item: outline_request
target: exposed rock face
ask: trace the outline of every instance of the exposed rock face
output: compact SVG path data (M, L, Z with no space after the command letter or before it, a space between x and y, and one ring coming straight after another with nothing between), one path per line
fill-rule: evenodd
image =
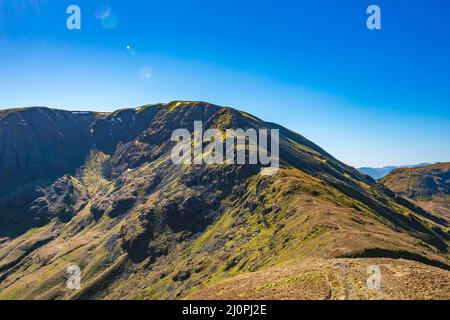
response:
M127 253L131 260L135 262L140 262L144 260L148 257L153 260L158 256L162 255L165 251L158 251L156 252L150 248L150 243L154 238L154 225L152 224L151 217L140 216L137 220L131 219L125 223L121 230L120 235L122 243L121 242L122 247Z
M75 170L83 163L92 145L89 133L89 127L94 120L94 114L78 115L70 112L43 108L32 108L28 109L0 111L0 144L1 148L0 159L0 192L8 193L25 184L38 180L44 180L51 183L57 178L65 174L74 174Z
M36 223L33 225L44 225L56 217L62 222L68 223L72 218L74 216L85 207L88 201L88 196L86 188L81 183L81 182L71 176L65 175L47 188L42 190L42 196L32 202L29 208L29 212L32 218Z
M200 102L174 102L118 111L110 114L76 113L40 108L0 111L0 151L0 174L3 178L0 182L0 277L0 297L28 298L179 298L200 286L238 274L256 271L278 264L285 264L298 259L371 258L370 254L376 252L378 258L402 257L444 269L449 265L447 220L438 218L354 169L345 165L305 138L287 129L235 110ZM170 156L174 144L171 140L172 131L181 128L193 132L195 121L202 121L204 128L231 129L279 129L281 168L277 175L269 177L260 176L260 165L174 165ZM84 271L85 289L73 295L65 289L58 279L64 272L64 262L77 263ZM19 277L34 284L31 292L19 288L14 278Z
M189 279L190 277L191 276L189 271L182 271L173 276L173 281L185 281Z

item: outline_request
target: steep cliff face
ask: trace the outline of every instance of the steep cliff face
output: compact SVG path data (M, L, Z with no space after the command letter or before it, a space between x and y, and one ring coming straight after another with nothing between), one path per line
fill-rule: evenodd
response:
M0 189L5 190L0 202L0 298L113 298L172 299L195 295L198 290L240 275L247 275L281 265L288 266L303 261L327 261L331 259L357 261L368 259L407 259L428 268L438 268L448 277L450 263L448 253L449 236L447 222L434 216L352 168L345 165L305 138L287 129L239 111L206 103L180 101L123 110L108 114L70 112L37 108L0 112L0 150L7 150L7 155L0 154L0 172L5 179ZM274 176L261 176L261 165L175 165L171 158L173 131L181 128L193 133L195 121L201 121L204 129L278 129L280 133L280 171ZM83 286L78 292L65 288L65 270L69 264L77 264L83 272Z
M66 174L73 176L78 168L84 163L92 144L88 126L98 117L95 113L79 113L43 108L28 108L0 111L0 236L15 236L42 222L38 221L47 221L48 210L36 215L36 206L45 194L45 189Z
M88 128L95 118L95 114L91 113L82 115L70 112L43 108L28 108L30 109L0 111L0 164L1 168L0 175L0 192L5 193L13 191L18 187L37 180L44 180L50 182L64 174L74 174L75 170L83 163L91 147L91 141Z

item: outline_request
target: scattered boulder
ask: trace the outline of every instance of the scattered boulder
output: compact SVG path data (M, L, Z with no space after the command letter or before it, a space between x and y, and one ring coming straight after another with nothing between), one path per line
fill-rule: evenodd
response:
M131 209L134 205L136 200L136 197L128 195L124 195L112 200L112 205L108 208L107 213L109 217L114 218L115 218L125 213Z
M146 220L127 219L127 220L122 228L120 233L121 243L123 250L126 251L130 259L135 263L139 263L145 260L150 254L149 246L150 242L153 237L153 230L151 224Z
M172 280L176 282L182 282L187 280L191 277L191 273L188 271L183 271L179 272L172 277Z

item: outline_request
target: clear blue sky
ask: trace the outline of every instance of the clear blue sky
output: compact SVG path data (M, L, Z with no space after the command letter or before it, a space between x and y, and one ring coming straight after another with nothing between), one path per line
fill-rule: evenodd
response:
M341 160L353 166L374 166L412 164L422 162L450 161L450 1L446 0L333 0L150 0L146 1L86 0L0 0L0 108L41 105L67 109L107 110L173 100L202 100L247 111L267 120L285 125L312 140ZM366 28L366 8L371 4L380 5L382 12L382 31L371 31ZM81 7L82 29L70 31L66 27L66 9L71 3ZM109 5L111 10L101 9Z

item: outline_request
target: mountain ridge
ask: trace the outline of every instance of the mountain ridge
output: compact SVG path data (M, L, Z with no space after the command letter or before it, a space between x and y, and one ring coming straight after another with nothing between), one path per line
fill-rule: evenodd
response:
M369 259L403 259L422 265L421 270L437 266L447 275L450 264L448 254L448 221L436 217L396 194L378 182L337 160L321 148L295 132L240 111L203 102L176 101L166 104L147 105L136 109L124 109L109 113L69 114L65 111L37 110L34 118L27 114L30 110L9 111L8 125L3 125L5 117L0 111L0 149L9 151L0 155L0 166L4 179L0 188L7 191L0 200L0 298L101 299L177 299L194 295L199 290L234 277L279 266L292 266L301 261L316 266L331 260L363 262ZM192 132L194 121L202 121L205 129L280 129L280 172L272 177L260 176L258 165L217 165L175 166L169 158L174 143L169 140L174 129L184 128ZM82 290L72 291L65 288L65 269L70 264L77 264L83 272ZM63 168L54 159L65 153L65 148L75 149L80 159ZM5 139L4 131L10 136L12 131L18 138L12 141ZM21 179L13 180L18 171ZM448 279L443 277L444 290ZM361 297L370 297L363 291ZM24 142L28 148L19 147Z

